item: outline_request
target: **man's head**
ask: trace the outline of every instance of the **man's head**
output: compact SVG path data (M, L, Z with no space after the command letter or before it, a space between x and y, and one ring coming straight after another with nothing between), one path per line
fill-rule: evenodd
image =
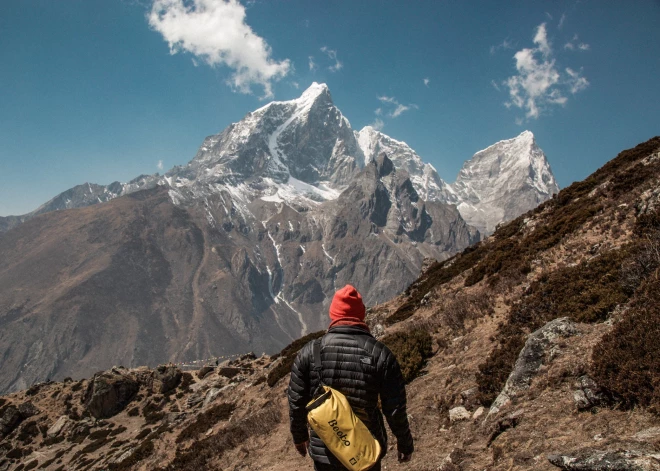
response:
M352 285L346 285L335 293L329 311L329 315L332 323L345 320L352 321L363 322L365 317L365 307L360 294Z

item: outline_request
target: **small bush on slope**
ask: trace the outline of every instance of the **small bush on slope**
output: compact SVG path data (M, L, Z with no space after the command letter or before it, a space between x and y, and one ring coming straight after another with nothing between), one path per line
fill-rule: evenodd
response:
M267 384L272 387L282 378L290 372L297 353L310 341L325 335L326 331L319 331L307 335L293 342L282 350L280 353L282 359L278 365L269 372L267 379Z
M626 302L628 295L621 284L619 274L622 263L629 255L629 249L619 249L605 253L592 260L576 266L559 269L531 285L522 301L514 307L508 321L500 326L497 336L499 344L480 367L477 376L481 402L488 406L500 392L525 342L527 334L541 327L546 323L559 317L567 316L577 322L591 322L602 321L618 304Z
M420 329L414 329L414 330L392 334L381 339L381 341L390 349L397 359L400 365L402 374L406 383L412 381L419 373L424 365L426 359L432 355L432 339L430 334L426 330Z

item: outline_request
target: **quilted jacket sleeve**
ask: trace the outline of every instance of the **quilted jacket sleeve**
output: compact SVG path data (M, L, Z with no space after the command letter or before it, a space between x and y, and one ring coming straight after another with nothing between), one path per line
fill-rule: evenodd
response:
M306 442L309 438L309 434L307 424L307 412L305 408L306 404L311 400L310 385L310 367L311 343L308 343L297 355L292 366L290 380L287 393L289 405L290 429L295 444Z
M413 439L410 430L407 413L405 383L398 362L396 358L386 346L381 353L381 358L384 371L383 387L380 394L383 413L393 433L397 439L397 448L400 453L411 454L414 450Z

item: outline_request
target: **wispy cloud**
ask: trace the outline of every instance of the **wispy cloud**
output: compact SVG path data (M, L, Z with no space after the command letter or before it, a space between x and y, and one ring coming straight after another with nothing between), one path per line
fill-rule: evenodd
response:
M399 116L405 112L411 109L418 109L418 106L415 104L411 104L405 105L400 103L393 97L383 96L379 96L377 99L391 110L387 112L387 116L391 118L395 118ZM380 113L382 113L382 109L379 107Z
M424 85L427 87L429 87L430 79L428 78L424 78L423 81Z
M561 16L561 17L558 24L558 28L560 31L563 27L564 23L566 19L567 18L565 13L564 12Z
M327 68L332 72L337 72L343 67L343 63L338 60L337 55L337 51L330 49L326 46L323 46L320 50L327 55L331 60L335 63Z
M377 118L369 125L380 132L384 127L384 123L382 119L378 118Z
M579 43L579 38L577 34L574 34L573 38L571 40L564 44L564 49L571 50L573 50L578 49L582 51L586 51L590 50L590 45L586 43L580 42Z
M151 10L147 16L150 27L161 34L170 47L170 53L188 52L212 67L224 65L234 70L227 83L236 91L249 94L253 85L263 86L263 98L272 98L272 83L287 75L293 69L288 58L278 62L272 58L272 49L264 39L256 34L246 22L246 8L237 0L154 0Z
M501 44L494 45L490 47L490 54L493 55L498 51L500 50L511 49L514 47L512 42L508 39L504 39Z
M159 160L157 164L157 166L158 170L162 171L164 167L163 162L162 160Z
M589 84L587 79L572 69L566 68L564 73L560 72L553 55L552 45L549 39L545 22L537 27L533 40L535 47L522 49L514 55L516 66L517 74L508 78L504 83L509 92L509 101L504 104L509 108L515 107L524 110L527 119L537 119L545 110L553 105L565 105L568 99L565 95L566 91L574 94L585 89ZM493 87L498 88L495 82Z
M318 67L314 60L314 57L310 55L308 58L308 63L309 69L310 71L314 71L317 70Z

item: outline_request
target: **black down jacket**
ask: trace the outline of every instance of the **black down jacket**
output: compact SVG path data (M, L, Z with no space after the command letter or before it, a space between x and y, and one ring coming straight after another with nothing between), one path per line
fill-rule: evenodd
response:
M396 438L399 452L410 454L414 449L407 416L405 384L396 358L387 347L360 327L338 326L330 329L322 339L321 347L322 373L323 383L340 391L346 396L355 414L362 420L382 446L384 456L387 449L387 435L384 427L383 414ZM290 414L290 427L294 443L301 443L309 439L306 407L319 383L318 373L314 371L313 340L302 348L293 363L288 391ZM324 463L338 465L338 461L312 429L308 451L313 460ZM382 414L377 406L380 395Z

